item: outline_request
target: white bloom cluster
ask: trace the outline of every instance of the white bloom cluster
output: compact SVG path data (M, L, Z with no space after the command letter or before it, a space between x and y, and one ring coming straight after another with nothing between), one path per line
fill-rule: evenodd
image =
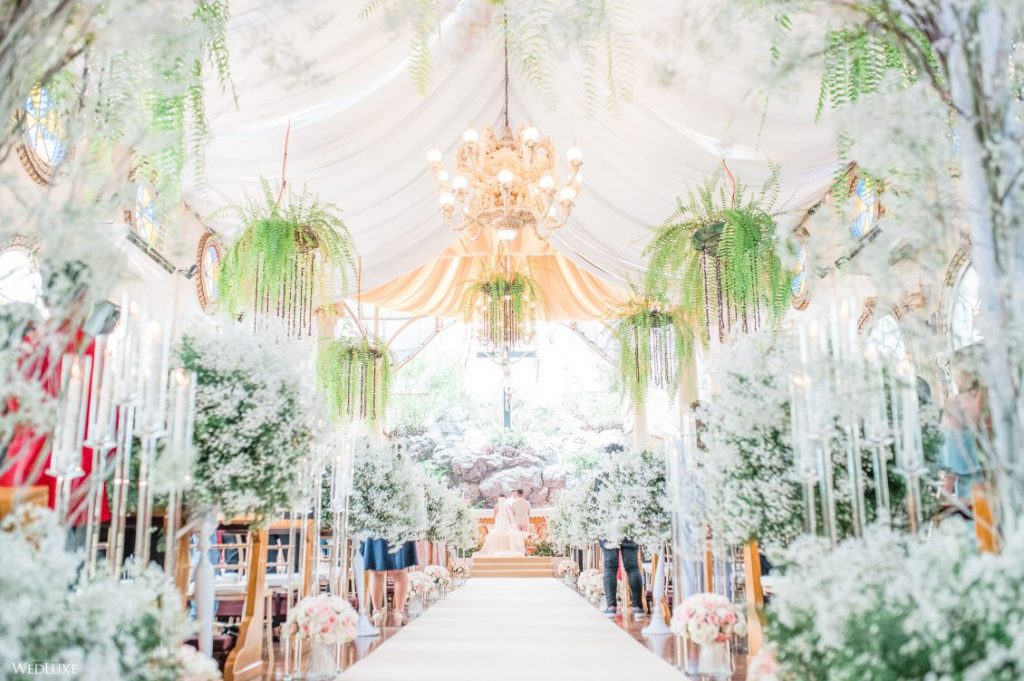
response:
M1024 679L1024 610L1024 533L1010 536L1000 554L979 554L965 527L944 527L926 538L901 535L885 528L872 527L862 539L849 539L830 551L820 540L802 539L791 547L784 575L777 580L776 594L769 607L770 625L767 633L784 678L825 678L838 681L861 679L949 679L1003 681Z
M463 580L468 578L470 574L469 566L464 562L458 561L452 564L451 572L453 577L459 580Z
M15 664L48 662L77 666L82 681L174 681L185 674L186 665L178 652L182 642L191 632L178 594L159 571L144 571L128 581L106 577L87 583L80 580L81 555L65 550L65 532L50 509L24 508L5 518L0 528L0 603L0 669L13 670Z
M704 427L700 437L706 451L701 452L698 479L706 498L703 510L716 538L730 544L740 544L756 536L769 553L787 545L802 531L801 487L796 477L792 452L789 413L789 387L785 377L790 375L795 350L791 339L775 335L769 328L754 333L737 336L728 350L720 353L721 361L715 367L717 390L712 402L702 409L699 417Z
M182 645L179 649L178 658L182 671L179 681L221 681L222 677L217 663L214 659L201 653L194 647L190 645Z
M599 603L605 594L603 574L600 570L590 568L582 572L577 579L577 589L591 602L596 604Z
M390 447L375 447L363 442L357 450L354 463L352 491L349 503L349 529L356 539L378 538L386 539L392 550L397 551L405 542L420 539L426 536L428 525L422 475L417 466Z
M231 327L218 332L204 331L190 333L183 338L179 351L183 365L197 374L195 437L197 454L193 488L188 499L189 506L217 508L227 516L249 514L264 517L289 506L298 493L302 461L309 458L313 428L307 416L311 411L295 367L301 364L301 360L287 356L288 348L238 328Z
M599 537L612 545L617 545L624 540L631 540L644 547L649 554L657 553L670 535L671 519L666 486L666 472L664 455L646 451L636 452L624 452L608 460L600 474L596 499Z
M560 496L552 514L548 521L548 535L555 544L561 547L585 547L599 539L599 511L594 485L595 477L592 473L583 477L576 486L567 490Z
M288 612L287 625L291 634L316 645L334 645L354 640L357 634L359 615L346 599L325 594L318 595L305 597Z
M476 540L476 522L469 511L468 506L457 491L449 487L440 479L426 474L420 467L416 467L424 494L428 526L425 539L435 542L445 542L455 549L468 549L474 547Z

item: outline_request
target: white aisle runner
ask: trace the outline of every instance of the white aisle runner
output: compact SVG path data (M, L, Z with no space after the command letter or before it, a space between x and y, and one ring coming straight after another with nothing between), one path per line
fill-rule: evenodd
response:
M449 595L341 676L341 681L643 681L679 681L682 675L639 643L556 579L475 579Z

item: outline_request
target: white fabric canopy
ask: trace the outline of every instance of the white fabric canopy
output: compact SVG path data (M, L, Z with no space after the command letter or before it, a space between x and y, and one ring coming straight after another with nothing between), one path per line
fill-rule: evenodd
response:
M435 187L424 157L435 144L448 159L466 127L498 126L502 105L501 48L488 42L466 58L436 65L430 92L419 96L408 73L409 36L388 32L381 16L359 19L364 0L307 0L292 2L234 0L230 45L238 109L227 95L216 95L208 107L213 133L206 164L206 188L186 185L186 200L204 216L257 190L260 175L279 182L285 126L292 122L286 177L295 190L303 184L340 207L362 257L364 287L386 283L437 256L459 237L441 223ZM679 76L671 87L654 82L654 66L670 56L651 36L668 26L686 5L648 0L633 2L634 37L633 98L617 112L588 113L572 66L560 64L561 99L556 109L513 74L511 115L513 126L531 123L552 138L561 153L575 143L583 149L585 185L570 222L551 239L554 245L576 263L618 285L642 268L641 252L652 228L672 212L676 196L699 184L725 158L742 181L755 186L766 176L768 159L782 166L782 197L794 212L815 202L828 187L836 162L832 129L813 122L815 89L772 96L767 115L740 57L768 60L768 39L746 34L728 61L706 59L680 35L672 63ZM214 227L228 235L234 228L224 216Z

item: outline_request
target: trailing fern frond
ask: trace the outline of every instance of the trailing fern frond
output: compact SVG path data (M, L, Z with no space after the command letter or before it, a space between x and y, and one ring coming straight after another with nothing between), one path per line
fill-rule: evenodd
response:
M357 421L375 424L385 416L395 367L393 354L387 344L379 340L361 336L354 338L347 337L323 342L317 356L317 385L326 397L332 413L336 418L345 423Z
M543 310L543 299L540 287L533 277L521 271L505 271L486 268L478 279L470 282L463 294L462 306L464 321L469 322L475 319L480 322L479 341L496 349L514 347L522 341L528 341L526 333L536 322L539 310Z

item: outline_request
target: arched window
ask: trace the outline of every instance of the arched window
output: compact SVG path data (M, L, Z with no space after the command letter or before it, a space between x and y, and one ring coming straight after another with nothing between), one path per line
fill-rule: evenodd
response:
M807 249L806 244L801 244L797 253L796 268L796 272L791 281L791 302L794 308L801 310L807 307L809 303L809 294L810 276Z
M976 323L980 312L979 281L977 272L973 266L968 264L963 269L953 288L953 293L950 309L949 330L951 349L956 351L984 339Z
M23 142L18 149L21 160L32 177L41 184L50 184L58 167L68 156L67 136L67 113L58 106L48 90L41 86L36 86L26 99L22 110Z
M897 319L893 314L884 314L876 319L867 333L866 341L869 347L873 347L880 356L896 362L909 358L908 349Z
M0 248L0 305L12 303L19 303L38 304L42 286L42 280L34 257L28 249L18 245Z
M136 232L149 246L159 247L162 234L161 227L157 217L156 193L150 184L143 182L137 186L134 206L129 213L129 221Z
M851 221L849 225L850 234L855 239L859 240L868 234L876 225L879 211L877 192L872 181L862 177L857 180L850 201L850 209Z

